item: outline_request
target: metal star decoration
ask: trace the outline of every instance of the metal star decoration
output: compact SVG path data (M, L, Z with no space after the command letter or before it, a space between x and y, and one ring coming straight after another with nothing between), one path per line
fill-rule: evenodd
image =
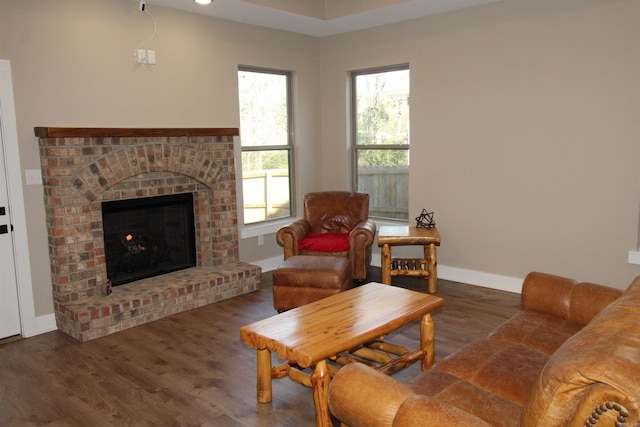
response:
M435 222L433 218L434 212L427 212L427 210L423 208L421 213L416 219L417 224L416 225L417 228L435 228Z

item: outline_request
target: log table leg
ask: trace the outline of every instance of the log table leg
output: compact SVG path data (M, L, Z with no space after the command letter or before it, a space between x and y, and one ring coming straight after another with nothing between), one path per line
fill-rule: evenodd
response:
M257 398L258 402L263 403L271 402L272 398L272 377L271 352L267 349L257 350Z
M424 355L422 361L422 370L428 370L433 364L435 360L435 335L434 324L430 314L428 312L422 319L420 325L420 345Z
M433 294L437 292L437 266L436 249L436 245L432 243L424 248L425 250L426 267L428 272L428 293Z
M389 244L383 244L381 251L381 255L382 275L381 280L383 284L391 285L391 250Z
M316 427L332 427L331 417L328 406L328 394L330 378L330 374L328 369L326 360L322 360L317 363L311 378L316 414Z

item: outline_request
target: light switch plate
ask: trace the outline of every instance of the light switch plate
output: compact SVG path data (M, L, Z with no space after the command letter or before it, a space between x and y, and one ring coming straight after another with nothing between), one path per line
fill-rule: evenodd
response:
M151 65L155 65L156 63L156 51L154 50L148 50L147 53L147 63Z
M25 170L26 182L27 185L42 185L42 177L41 170L39 169L27 169L29 170Z
M137 49L136 54L136 59L139 64L146 64L147 62L147 51L144 49Z

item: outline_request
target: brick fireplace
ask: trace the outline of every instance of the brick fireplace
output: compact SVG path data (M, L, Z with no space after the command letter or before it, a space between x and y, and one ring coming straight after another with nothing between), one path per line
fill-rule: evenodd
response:
M239 261L236 195L233 142L239 131L235 128L193 129L37 128L34 134L39 137L55 315L58 329L81 341L89 340L258 289L261 271L259 267ZM193 193L196 246L196 267L185 269L115 287L110 295L103 295L101 291L108 279L106 266L102 217L102 202L185 193Z

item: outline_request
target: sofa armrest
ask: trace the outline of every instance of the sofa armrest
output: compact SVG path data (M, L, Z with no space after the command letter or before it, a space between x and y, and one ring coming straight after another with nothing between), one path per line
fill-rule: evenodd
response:
M343 423L353 427L421 427L427 425L434 427L464 426L469 427L491 427L486 422L460 409L431 397L416 394L404 384L363 364L352 363L339 370L330 383L329 392L329 406L331 413Z
M276 234L276 239L279 245L283 246L284 250L284 258L285 260L293 256L298 254L298 241L303 239L310 233L310 226L307 221L303 219L300 219L278 230Z
M329 408L332 414L342 422L352 427L392 427L396 413L407 397L414 393L404 384L363 364L357 363L351 363L338 371L330 383L329 390Z
M640 426L640 411L635 396L626 395L616 387L606 384L594 384L588 388L585 392L576 408L575 412L571 418L571 426L580 427L585 425L584 421L593 418L593 413L598 414L597 427Z

